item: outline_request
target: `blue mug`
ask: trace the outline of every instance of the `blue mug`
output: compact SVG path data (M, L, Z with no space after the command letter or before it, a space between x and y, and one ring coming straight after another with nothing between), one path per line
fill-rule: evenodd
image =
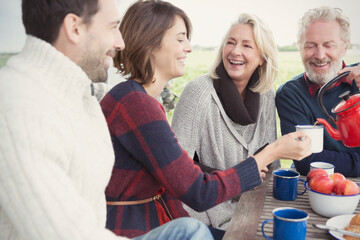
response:
M273 219L268 219L263 222L261 229L264 237L269 240L306 240L307 220L310 216L304 211L293 208L287 207L279 208L274 209L272 213L273 215ZM265 234L264 229L265 224L272 221L273 221L273 238L269 237Z
M306 189L301 193L298 193L298 182L301 181L305 183L305 180L301 179L299 179L300 174L297 172L293 170L287 169L278 169L273 172L273 195L275 199L286 201L291 201L296 199L298 195L302 195L305 193Z

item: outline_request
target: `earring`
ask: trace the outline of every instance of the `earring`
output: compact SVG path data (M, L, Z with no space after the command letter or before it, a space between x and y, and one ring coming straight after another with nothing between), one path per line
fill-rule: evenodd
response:
M156 82L156 78L154 78L154 81L153 79L152 84Z

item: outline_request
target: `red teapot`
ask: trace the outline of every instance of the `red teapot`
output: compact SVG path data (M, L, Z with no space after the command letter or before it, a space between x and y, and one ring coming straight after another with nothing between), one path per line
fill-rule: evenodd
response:
M323 104L322 97L326 89L334 83L345 76L349 75L350 70L339 75L322 86L319 92L317 100L320 107L329 119L337 125L338 130L333 128L327 121L321 118L317 118L318 123L320 123L324 125L330 136L336 140L341 140L345 146L350 147L356 147L360 146L360 93L349 95L350 91L345 92L339 96L342 100L332 109L332 113L336 114L336 121L329 114L326 110Z

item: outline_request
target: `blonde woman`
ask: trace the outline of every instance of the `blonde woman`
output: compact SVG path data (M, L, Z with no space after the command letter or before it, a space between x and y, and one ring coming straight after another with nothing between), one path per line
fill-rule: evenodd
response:
M278 62L277 49L272 33L266 25L256 16L244 13L239 16L236 22L231 25L220 46L213 65L208 74L199 77L189 82L184 89L175 109L172 123L172 127L181 145L195 161L212 168L223 170L234 166L253 154L260 148L276 139L275 106L274 93L272 85L278 74ZM225 229L231 217L237 201L233 199L223 203L203 213L198 213L187 208L191 215L214 227Z

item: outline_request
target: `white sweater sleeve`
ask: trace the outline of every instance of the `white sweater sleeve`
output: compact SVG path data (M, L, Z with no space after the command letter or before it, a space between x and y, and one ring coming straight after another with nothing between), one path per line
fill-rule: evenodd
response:
M117 237L104 227L104 222L99 221L92 204L80 194L69 175L75 164L67 159L62 152L64 148L59 146L60 141L64 141L58 126L50 121L40 120L34 124L34 120L29 121L27 117L34 116L34 112L28 113L32 110L23 111L23 115L15 114L10 111L6 114L0 113L0 213L6 216L15 229L16 239L49 240L59 239L63 240L92 239L100 240L111 239L126 239ZM0 231L0 240L4 235ZM0 221L5 221L3 217ZM72 150L69 146L68 151Z

